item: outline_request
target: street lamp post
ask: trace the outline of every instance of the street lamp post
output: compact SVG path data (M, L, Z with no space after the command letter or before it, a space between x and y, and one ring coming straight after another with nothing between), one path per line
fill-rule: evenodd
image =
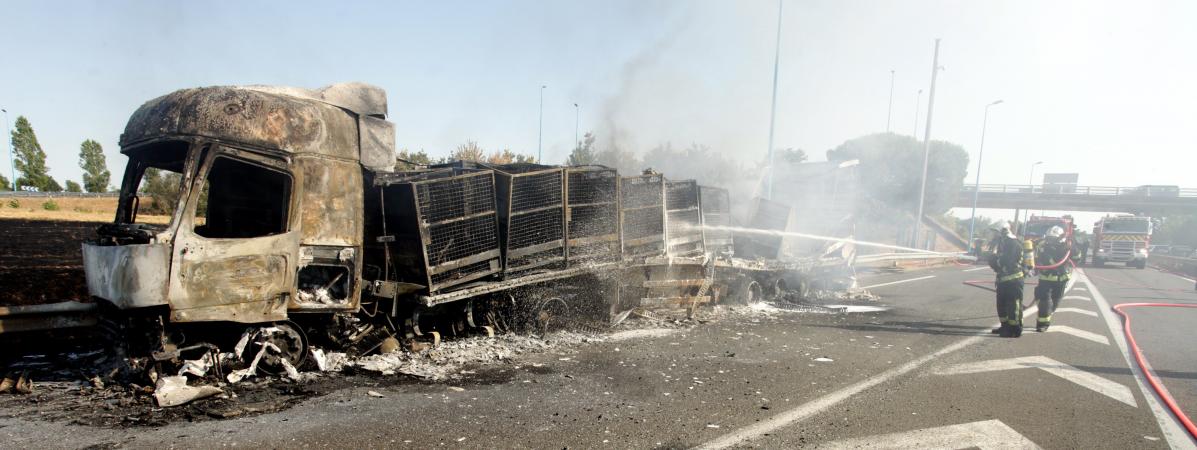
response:
M974 195L969 227L969 236L967 244L969 246L968 251L972 252L972 245L975 234L975 229L976 211L979 193L979 181L981 172L983 157L983 151L986 133L988 112L990 107L1003 103L1003 100L997 100L985 106L984 111L983 122L976 173L974 187Z
M1030 193L1033 197L1034 191L1034 184L1033 184L1035 168L1039 165L1043 164L1043 161L1037 161L1031 165L1029 179L1028 183L1030 187ZM1027 217L1029 214L1029 207L1025 210L1024 210L1020 236L1021 239L1025 239L1026 231L1027 225L1026 227Z
M919 89L916 96L916 107L915 122L913 136L917 142L918 138L918 129L919 115L921 107L921 95L923 91L922 89Z
M938 58L940 39L935 39L935 50L933 59L932 76L929 93L928 114L926 120L923 144L923 150L924 154L917 214L915 218L914 229L914 235L912 241L912 247L918 247L919 236L921 229L925 203L926 182L927 182L929 160L930 144L930 135L932 128L932 121L937 77L940 67L938 63Z
M895 71L891 69L891 86L888 105L887 112L887 122L886 131L888 134L891 130L892 109L894 86L894 79Z
M11 183L12 190L16 192L16 187L15 166L13 156L13 152L11 140L11 131L8 117L6 109L0 109L3 113L6 127L6 134L5 139L8 144L8 151L10 159L10 175L12 176Z
M575 109L575 118L576 116L575 125L575 148L580 148L581 146L579 139L580 110L578 103L574 103Z
M773 75L772 95L770 117L770 123L768 139L768 171L766 175L765 198L771 200L774 165L774 134L779 65L780 47L780 39L782 28L782 12L783 0L778 0L778 18L775 48L775 57Z
M542 147L543 125L543 92L547 85L541 85L540 90L539 112L538 127L538 156L537 163L540 163L542 160Z

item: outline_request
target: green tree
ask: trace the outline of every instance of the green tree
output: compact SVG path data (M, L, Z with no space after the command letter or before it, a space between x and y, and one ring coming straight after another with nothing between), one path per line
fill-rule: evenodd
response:
M173 172L164 172L155 168L146 168L143 177L140 192L150 197L151 201L149 205L143 205L144 212L151 214L172 214L180 201L181 193L181 175Z
M17 179L17 185L34 187L46 192L61 191L61 187L48 173L49 168L45 164L46 156L40 145L29 121L23 116L19 116L15 123L15 129L11 134L11 143L15 156L15 168L23 175Z
M456 149L450 154L450 160L477 162L483 161L486 157L485 152L478 144L476 141L468 140L465 143L458 145Z
M891 215L894 209L913 214L918 208L923 160L923 144L913 138L890 133L878 133L850 140L827 152L827 160L838 162L859 159L859 175L862 193L878 203L888 207L885 211L874 208L866 208L869 217L877 218ZM945 141L931 141L926 189L925 214L935 216L941 215L949 209L960 191L970 158L962 146Z
M484 159L486 163L498 165L516 163L535 163L536 159L534 156L515 153L507 148L493 152Z
M577 166L594 164L597 159L596 153L594 148L595 138L592 132L587 132L584 136L583 141L579 142L571 152L566 162L568 165Z
M68 180L65 182L66 186L66 191L69 192L75 193L84 192L80 184L72 180Z
M397 153L395 170L413 170L422 166L426 166L436 162L423 150L413 152L407 149L402 149Z
M805 151L801 149L786 148L778 151L777 157L783 161L792 164L799 164L807 161L808 157Z
M725 156L723 152L715 151L705 145L693 144L685 148L677 148L666 142L646 152L643 157L643 165L664 173L669 179L693 179L704 185L729 187L748 177L739 163Z
M0 174L0 191L10 191L12 187L11 181L4 176Z
M83 184L87 192L107 192L111 175L106 165L106 159L101 145L96 141L89 139L82 142L80 149L79 160L79 166L84 171L83 176Z

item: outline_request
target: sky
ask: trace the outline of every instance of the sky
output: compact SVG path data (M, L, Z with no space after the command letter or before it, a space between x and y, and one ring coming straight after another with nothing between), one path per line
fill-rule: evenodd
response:
M642 151L666 142L679 146L702 144L747 162L766 157L778 2L773 0L577 0L573 1L223 2L115 1L80 2L6 1L0 8L0 107L32 121L55 178L79 180L78 145L89 137L102 143L116 181L126 161L116 145L127 117L143 102L177 89L210 85L279 84L313 88L344 81L362 81L386 88L400 147L442 155L471 139L483 147L536 155L540 138L544 162L563 162L573 145L576 119L582 133L594 131L599 140ZM784 0L774 148L800 148L819 161L827 150L851 138L887 130L913 134L920 88L919 135L924 131L935 38L941 39L931 137L964 145L972 159L967 182L974 181L984 105L999 99L1004 102L990 109L980 183L1027 183L1032 162L1043 161L1036 172L1078 172L1081 185L1122 186L1156 184L1192 187L1197 116L1196 1L826 1ZM543 85L543 136L537 133Z

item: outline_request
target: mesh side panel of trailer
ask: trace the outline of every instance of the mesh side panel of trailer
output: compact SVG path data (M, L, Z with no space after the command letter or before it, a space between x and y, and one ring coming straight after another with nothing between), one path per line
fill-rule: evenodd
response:
M444 264L469 258L479 258L490 252L497 253L499 249L493 179L491 172L477 173L418 182L414 183L418 207L418 222L420 227L425 229L427 241L426 248L428 270L433 285L440 285L456 279L473 279L476 274L498 272L496 257L443 270L437 269Z
M572 167L567 169L568 246L570 265L590 262L603 262L617 260L620 254L619 245L618 174L614 169L592 166Z
M550 172L519 175L513 179L513 187L511 195L511 209L512 213L551 206L559 206L563 204L562 192L562 177L560 171L554 170Z
M733 246L732 231L724 229L720 229L716 227L731 227L730 203L728 191L724 189L705 186L700 186L700 204L703 217L704 229L704 246L707 252L719 254L731 253Z
M511 186L509 210L500 217L507 217L506 243L507 267L508 272L536 268L560 268L564 266L565 254L564 237L565 233L563 187L563 173L559 168L546 171L513 175L510 179Z
M703 251L703 240L702 219L699 207L699 189L697 183L692 180L671 181L666 182L667 238L669 255L678 256L688 256L701 255Z
M417 190L421 221L425 223L434 223L486 212L495 212L493 177L487 172L419 182Z
M661 254L665 249L664 178L657 174L621 178L620 196L621 195L623 251L625 257L643 256Z

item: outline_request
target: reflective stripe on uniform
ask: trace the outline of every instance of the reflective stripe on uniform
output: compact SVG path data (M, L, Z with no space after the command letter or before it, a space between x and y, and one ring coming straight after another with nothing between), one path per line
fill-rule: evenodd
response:
M1019 279L1023 277L1023 273L1021 271L1016 273L1000 277L999 276L998 282L1004 282Z

